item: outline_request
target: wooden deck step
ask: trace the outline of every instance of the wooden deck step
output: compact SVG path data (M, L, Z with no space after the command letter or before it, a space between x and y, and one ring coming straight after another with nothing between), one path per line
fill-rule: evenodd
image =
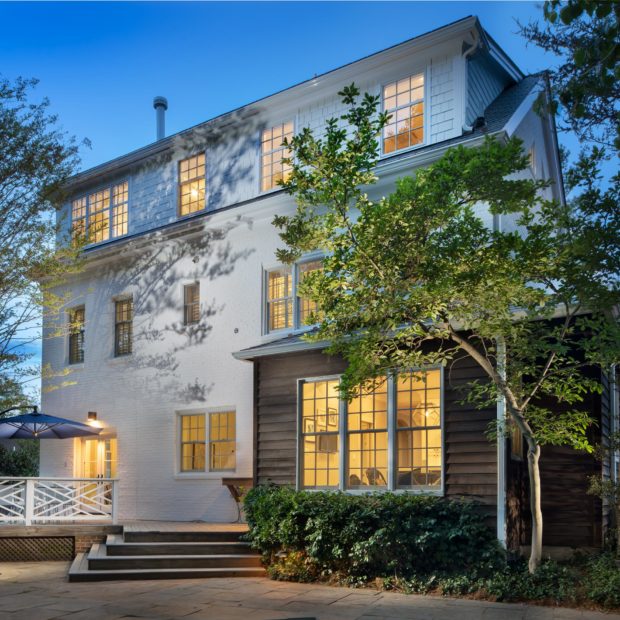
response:
M237 568L200 568L150 569L96 570L89 569L87 554L78 554L70 568L68 577L70 582L120 581L127 580L202 578L263 577L266 573L264 568L249 567Z
M214 554L202 555L172 554L139 556L135 555L122 556L108 555L106 551L106 545L94 544L87 556L89 569L96 570L154 569L187 568L220 568L233 569L245 567L261 567L261 556L255 553L241 554Z
M136 555L140 556L159 555L214 555L249 554L253 552L248 542L126 542L121 535L107 535L105 547L108 556L131 556Z
M176 542L180 543L185 542L240 542L240 537L246 532L242 531L221 529L222 530L160 530L155 529L151 530L124 530L123 535L124 542L138 543L151 542Z

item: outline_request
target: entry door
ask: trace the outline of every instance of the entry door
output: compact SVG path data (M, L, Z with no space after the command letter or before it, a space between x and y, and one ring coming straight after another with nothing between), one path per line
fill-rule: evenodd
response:
M82 476L88 478L112 478L116 477L117 458L117 438L108 438L106 439L84 439L82 447Z

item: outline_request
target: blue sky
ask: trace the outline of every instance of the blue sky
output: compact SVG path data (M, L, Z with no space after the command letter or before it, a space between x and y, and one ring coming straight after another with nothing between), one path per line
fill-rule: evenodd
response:
M48 96L65 129L80 139L89 138L93 147L82 150L83 168L87 168L154 141L155 127L152 97L159 94L168 97L167 133L175 132L301 81L471 14L479 16L483 25L525 72L536 72L552 62L534 47L527 48L517 31L515 17L525 22L542 14L539 2L359 2L97 3L0 3L0 70L8 79L20 76L40 78L37 96Z

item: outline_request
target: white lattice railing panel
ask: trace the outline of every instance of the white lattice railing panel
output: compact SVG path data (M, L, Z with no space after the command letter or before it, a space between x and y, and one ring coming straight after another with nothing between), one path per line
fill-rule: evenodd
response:
M22 522L24 518L25 512L26 481L17 479L0 479L0 522Z
M34 522L43 522L84 521L91 520L116 522L116 480L97 478L0 478L0 523L20 523L28 525Z

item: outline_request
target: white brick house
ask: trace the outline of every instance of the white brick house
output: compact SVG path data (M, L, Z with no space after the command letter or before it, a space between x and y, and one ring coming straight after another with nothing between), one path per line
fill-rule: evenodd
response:
M44 339L43 362L58 370L69 367L71 386L43 392L43 411L83 421L93 411L104 429L99 441L42 440L41 474L48 476L113 476L119 479L119 518L226 521L237 518L236 507L222 481L222 477L258 477L257 446L261 440L256 411L256 381L252 363L256 346L266 355L302 350L305 345L290 337L302 331L303 302L294 295L295 282L304 267L295 267L289 276L279 272L274 250L281 244L271 222L274 215L293 211L295 203L273 183L282 172L280 134L308 127L320 133L327 119L344 113L337 92L354 81L361 89L381 96L383 106L403 115L394 133L384 135L375 196L389 193L395 179L433 161L454 144L478 145L486 134L519 135L533 156L530 174L555 181L549 192L561 199L558 155L553 120L535 115L532 105L543 84L537 77L525 77L482 28L472 16L370 56L156 142L75 176L68 187L70 198L62 215L65 229L89 229L93 241L86 250L87 266L69 285L70 301L58 322L85 322L79 335ZM501 469L499 465L493 479L498 524L503 518ZM297 434L281 440L291 443L282 453L282 464L296 451ZM504 226L508 223L489 218L489 225ZM272 461L281 460L275 447Z

